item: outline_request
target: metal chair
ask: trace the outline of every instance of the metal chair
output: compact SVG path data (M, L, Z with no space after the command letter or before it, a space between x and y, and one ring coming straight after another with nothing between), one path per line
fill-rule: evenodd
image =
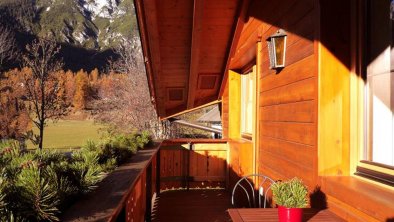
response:
M271 179L271 178L264 175L258 174L253 174L242 177L237 183L236 183L233 189L232 194L231 200L234 207L236 207L234 199L235 199L236 191L240 189L241 191L243 190L246 195L247 200L249 208L261 208L262 206L262 199L264 199L263 208L266 208L267 200L267 194L271 187L271 185L275 183L275 181ZM259 186L254 186L254 185L255 180L257 185ZM258 201L258 206L257 203L257 199ZM254 188L258 188L257 190Z

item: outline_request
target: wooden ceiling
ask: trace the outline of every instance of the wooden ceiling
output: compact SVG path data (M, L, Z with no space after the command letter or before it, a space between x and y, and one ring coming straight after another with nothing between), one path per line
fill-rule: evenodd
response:
M226 67L228 58L241 5L242 0L135 0L136 7L147 71L151 94L155 102L159 117L163 118L217 100L222 80Z

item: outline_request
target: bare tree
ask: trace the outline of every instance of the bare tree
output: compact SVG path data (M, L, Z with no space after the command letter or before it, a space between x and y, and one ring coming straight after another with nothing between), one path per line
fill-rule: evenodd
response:
M67 113L67 107L62 100L58 98L57 93L59 89L58 85L57 76L62 68L63 63L58 59L56 57L60 50L55 41L48 39L40 39L34 41L26 47L26 54L23 55L23 62L25 66L30 68L32 72L24 72L23 76L24 80L25 96L31 107L31 116L32 122L36 125L39 130L39 134L36 138L35 142L38 144L41 150L43 146L43 142L44 128L48 119L56 120L58 119Z
M161 122L158 118L150 97L144 66L141 47L139 39L137 37L130 40L124 40L116 50L116 52L120 58L114 61L110 61L110 72L126 75L126 77L118 80L112 97L105 99L108 91L102 92L100 97L103 98L100 107L102 112L98 118L105 122L113 123L117 128L129 130L149 130L155 138L167 138L170 134L170 124L167 122ZM102 90L106 90L102 86ZM114 76L113 74L109 76Z
M0 72L2 69L3 63L10 60L14 59L17 57L17 53L15 40L14 35L10 30L4 27L0 26Z

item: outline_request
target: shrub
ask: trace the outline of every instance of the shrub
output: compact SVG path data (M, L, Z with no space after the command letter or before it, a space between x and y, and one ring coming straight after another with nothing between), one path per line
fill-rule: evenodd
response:
M27 152L21 149L18 142L12 141L0 141L0 221L58 221L58 215L61 209L65 208L73 199L81 194L85 194L91 192L103 178L104 172L108 172L114 170L116 166L126 161L139 148L143 148L150 140L149 134L143 132L140 134L128 134L116 135L109 137L102 142L97 144L92 141L88 141L79 151L75 151L70 157L60 152L49 150L38 150L34 152Z
M18 191L14 194L17 198L18 202L16 206L18 209L13 212L24 218L30 221L58 221L58 218L56 216L59 212L57 207L59 203L59 199L57 197L57 192L42 175L42 170L37 162L30 161L22 165L22 169L17 178L15 182L15 191Z
M283 182L277 182L273 184L271 188L273 193L273 199L277 205L282 206L289 208L303 208L307 206L308 202L307 198L307 194L308 192L306 187L301 180L297 178L296 178L291 179L291 180Z
M96 184L101 181L102 177L103 177L102 173L102 169L98 162L98 156L97 152L83 151L84 150L73 153L72 158L73 156L73 161L70 166L71 171L73 177L72 177L74 184L77 188L79 193L84 194L88 193L96 188Z
M138 145L138 148L142 149L147 145L151 143L152 139L149 132L148 131L144 131L140 134L136 134L136 141Z
M151 140L150 136L146 131L141 134L128 134L112 135L108 137L102 142L98 144L93 144L89 143L84 146L84 149L95 150L99 155L99 163L106 165L105 169L112 169L115 165L119 165L125 162L131 155L136 153L140 149L147 145ZM114 159L116 163L110 159Z

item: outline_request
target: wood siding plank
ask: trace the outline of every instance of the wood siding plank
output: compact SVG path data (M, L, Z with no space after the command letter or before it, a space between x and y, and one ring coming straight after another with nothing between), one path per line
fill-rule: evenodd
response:
M260 107L260 119L264 122L289 122L310 123L314 123L316 114L314 106L315 102L313 100L305 101L292 103L282 104L271 106Z
M317 87L315 77L289 84L282 87L271 90L260 94L260 106L264 106L281 104L288 103L304 101L314 100L317 92Z
M307 123L285 122L260 122L260 136L270 137L284 140L302 144L314 146L316 142L316 129L315 131L316 125L314 124Z

